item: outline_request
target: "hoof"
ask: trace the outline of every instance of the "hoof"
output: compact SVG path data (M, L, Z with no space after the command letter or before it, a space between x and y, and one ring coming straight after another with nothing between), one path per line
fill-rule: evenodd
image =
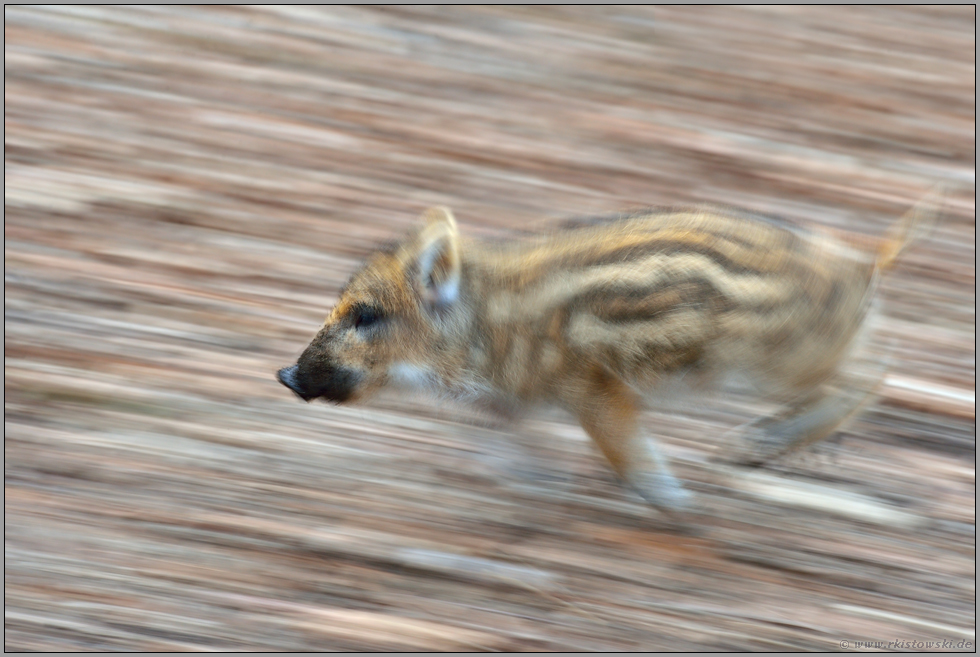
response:
M688 511L693 508L694 500L693 494L684 488L677 479L668 473L661 472L659 473L642 473L631 477L630 484L633 489L650 504L662 511L677 513Z

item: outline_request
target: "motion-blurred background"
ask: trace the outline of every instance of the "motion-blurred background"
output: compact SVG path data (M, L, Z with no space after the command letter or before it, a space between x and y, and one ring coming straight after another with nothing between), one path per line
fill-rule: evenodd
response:
M838 649L843 641L975 641L975 7L872 7L123 8L6 6L5 11L5 648L13 650L469 650ZM699 497L698 531L680 532L618 484L577 426L560 414L537 414L516 427L495 425L461 410L395 398L357 409L302 404L273 378L310 340L351 271L376 244L402 235L431 203L451 205L464 232L491 235L539 220L705 201L742 206L809 223L879 235L937 181L953 186L946 213L933 235L910 250L883 288L886 322L877 340L895 343L895 362L878 401L837 444L749 474L711 460L729 432L755 413L748 401L723 399L681 414L651 413L648 423Z

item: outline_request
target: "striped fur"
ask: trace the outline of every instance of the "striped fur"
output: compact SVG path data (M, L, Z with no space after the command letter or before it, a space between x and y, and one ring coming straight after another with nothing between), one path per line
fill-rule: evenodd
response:
M538 403L558 404L575 414L617 473L651 503L665 509L683 508L689 499L654 444L643 436L637 420L645 399L673 377L704 384L729 371L746 372L787 405L784 411L752 428L753 460L761 460L825 437L867 400L874 385L846 371L849 357L871 308L874 288L880 271L896 257L926 213L920 206L909 214L894 233L869 249L858 240L802 230L769 219L709 208L657 211L627 215L509 242L481 243L461 238L451 213L443 207L427 211L422 228L400 245L375 254L345 287L339 302L295 366L280 370L279 379L305 400L321 397L338 402L358 401L387 386L414 386L468 400L481 399L509 407Z

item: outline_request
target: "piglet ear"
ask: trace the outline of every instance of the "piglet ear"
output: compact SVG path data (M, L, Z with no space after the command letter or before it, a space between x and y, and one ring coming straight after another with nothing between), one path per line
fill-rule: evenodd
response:
M460 287L460 271L459 236L456 223L450 210L444 207L433 207L421 215L425 224L418 237L414 268L417 288L425 301L435 308L443 308L452 304L458 299Z

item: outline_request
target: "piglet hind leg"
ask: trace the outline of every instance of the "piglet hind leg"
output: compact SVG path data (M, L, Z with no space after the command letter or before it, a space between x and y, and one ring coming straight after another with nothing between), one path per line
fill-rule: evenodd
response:
M781 413L760 420L749 426L742 440L742 448L733 460L742 465L759 466L809 447L839 431L849 421L875 400L887 369L888 359L882 358L876 361L864 360L848 370L839 372L831 379L787 406Z

